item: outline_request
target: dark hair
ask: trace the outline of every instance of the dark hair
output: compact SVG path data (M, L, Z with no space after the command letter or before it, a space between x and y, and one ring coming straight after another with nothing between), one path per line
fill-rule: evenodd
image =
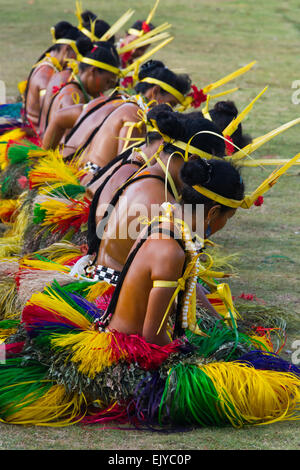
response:
M90 10L86 10L81 14L82 22L82 26L89 31L91 31L91 25L94 21L95 23L95 36L100 39L110 28L110 25L105 21L101 19L98 19L96 15L92 12ZM115 36L113 36L107 41L113 44L115 43Z
M220 101L215 104L214 108L209 111L209 113L213 121L218 127L222 131L228 126L233 119L237 117L238 113L238 109L233 101ZM231 136L233 142L238 148L242 148L251 142L252 138L248 135L243 134L242 125L240 122L235 132ZM234 151L239 151L236 147Z
M176 74L166 67L163 62L155 60L149 60L141 66L138 76L138 78L141 82L141 80L148 77L155 78L164 82L175 88L177 90L184 95L190 90L191 85L191 81L190 77L186 74ZM138 83L135 88L136 92L144 94L151 88L156 85L145 83ZM161 88L161 93L164 94L169 93Z
M150 124L150 120L152 119L156 120L158 115L163 112L172 112L172 108L167 104L159 104L161 105L153 106L147 114L147 119ZM147 132L146 137L145 139L147 143L151 143L162 138L159 132L153 131L149 131L151 132Z
M148 120L155 119L159 130L164 134L175 140L179 140L186 143L190 141L190 145L204 151L205 152L219 157L223 157L225 153L225 145L221 133L214 123L206 119L204 119L201 113L193 113L193 117L190 117L189 113L182 113L173 111L171 107L167 105L157 105L147 115ZM183 150L170 143L166 143L164 147L164 151L170 153ZM195 114L199 115L197 119L195 119Z
M114 45L105 41L100 41L93 43L90 39L86 37L82 37L77 40L76 43L78 50L82 56L103 62L107 64L115 67L119 67L120 61L117 51ZM87 64L80 63L80 70L84 70L91 66Z
M77 41L78 38L83 37L83 35L78 28L74 26L68 22L64 21L61 21L54 26L54 32L56 40L61 39L68 39L72 40ZM52 51L57 51L64 45L62 44L53 44L42 54L36 62L37 62L41 61L45 56L47 52L48 53Z
M61 21L54 26L54 32L56 40L61 39L68 39L76 41L79 38L83 36L79 29L68 22L64 21ZM46 52L49 52L55 50L59 50L59 48L63 45L61 44L55 44L49 48Z
M143 29L143 25L145 21L146 20L138 20L130 27L133 29L137 29L135 30L141 31ZM153 24L151 23L147 23L148 26L150 30L153 30L155 28Z
M99 38L100 38L110 29L110 25L106 22L104 20L98 19L95 24L95 35ZM112 36L106 41L112 44L116 43L115 42L115 36Z
M199 185L224 197L241 201L244 197L244 184L239 171L232 163L222 159L215 159L207 160L200 158L186 162L182 167L180 176L184 184L182 192L182 199L184 203L194 205L199 204L203 204L207 207L211 207L216 204L215 202L195 190L192 186ZM220 204L222 211L226 211L230 207Z
M83 36L79 29L68 22L64 21L61 21L54 26L54 33L56 39L68 39L72 40L77 41L77 39ZM37 63L44 59L47 53L54 51L59 51L65 44L53 44L40 56L36 62ZM25 92L25 114L26 112L26 102L28 91L30 79L35 69L36 68L32 68L27 79L27 84Z
M90 10L86 10L81 13L82 25L83 27L88 29L89 25L90 27L91 22L95 21L97 19L97 15Z

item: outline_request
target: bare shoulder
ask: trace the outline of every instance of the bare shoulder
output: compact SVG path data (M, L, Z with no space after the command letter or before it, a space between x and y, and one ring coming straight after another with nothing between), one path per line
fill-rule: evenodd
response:
M178 241L167 234L161 233L159 234L152 234L145 244L145 255L150 261L151 272L152 279L157 279L172 280L177 279L181 276L185 260L185 253L183 247Z
M121 105L117 108L125 121L129 118L136 120L139 120L138 112L140 108L139 108L137 104L128 102L129 103L124 102L126 103Z

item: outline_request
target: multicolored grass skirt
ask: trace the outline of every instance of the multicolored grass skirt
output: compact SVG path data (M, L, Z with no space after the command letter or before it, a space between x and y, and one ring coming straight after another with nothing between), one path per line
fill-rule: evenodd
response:
M206 329L207 337L190 335L171 342L163 347L147 343L144 338L136 334L129 335L103 328L101 321L102 310L97 305L80 295L53 283L41 292L35 293L27 303L22 314L22 321L5 342L6 358L0 365L0 417L3 422L14 424L64 426L80 422L85 424L115 422L137 427L163 430L183 428L194 426L235 426L268 424L278 421L299 419L300 391L300 370L273 353L267 351L264 344L246 334L237 332L229 328L221 321ZM17 326L7 322L0 327L8 329Z

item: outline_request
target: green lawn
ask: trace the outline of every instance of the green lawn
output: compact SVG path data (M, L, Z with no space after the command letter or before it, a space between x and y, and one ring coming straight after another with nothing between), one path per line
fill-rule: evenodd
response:
M300 39L300 6L297 0L259 2L252 0L237 1L223 0L162 0L155 18L155 24L167 21L172 24L173 42L156 56L164 61L172 70L188 72L197 86L205 86L253 60L258 62L248 74L222 88L227 90L238 84L239 90L231 96L240 110L268 84L270 88L257 103L243 124L246 132L256 137L300 115L300 105L292 103L293 82L300 79L299 51ZM252 293L270 305L283 308L289 321L289 341L284 353L286 358L291 360L292 340L300 338L299 326L300 302L300 165L290 170L265 197L263 206L239 211L222 232L213 238L228 253L239 253L239 259L233 263L240 276L230 281L233 295L237 297L244 293ZM103 430L99 427L41 428L0 425L0 449L177 449L181 450L200 449L299 449L300 441L299 424L295 422L240 429L197 429L189 433L163 434L135 431ZM26 78L31 66L51 42L50 26L63 19L75 22L75 1L15 0L0 0L0 78L6 82L8 97L13 100L17 95L17 83ZM134 1L112 0L105 2L86 0L82 6L93 10L109 22L116 19L130 7L136 10L134 19L145 17L152 2L145 0ZM300 127L296 126L258 150L254 156L274 155L289 158L300 151ZM242 170L248 193L268 175L272 167Z

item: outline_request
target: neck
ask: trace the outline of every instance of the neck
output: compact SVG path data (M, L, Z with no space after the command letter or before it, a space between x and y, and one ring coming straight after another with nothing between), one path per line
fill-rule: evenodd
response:
M64 55L60 53L62 52L60 51L51 51L50 53L51 57L53 57L62 65L64 59Z
M180 172L184 162L183 158L177 155L173 155L170 160L170 155L163 152L161 152L159 156L159 157L164 164L164 165L168 166L168 171L173 180L179 194L181 193L182 187L182 182L180 176ZM163 169L160 167L159 163L155 163L155 167L160 168L162 175L164 175Z

